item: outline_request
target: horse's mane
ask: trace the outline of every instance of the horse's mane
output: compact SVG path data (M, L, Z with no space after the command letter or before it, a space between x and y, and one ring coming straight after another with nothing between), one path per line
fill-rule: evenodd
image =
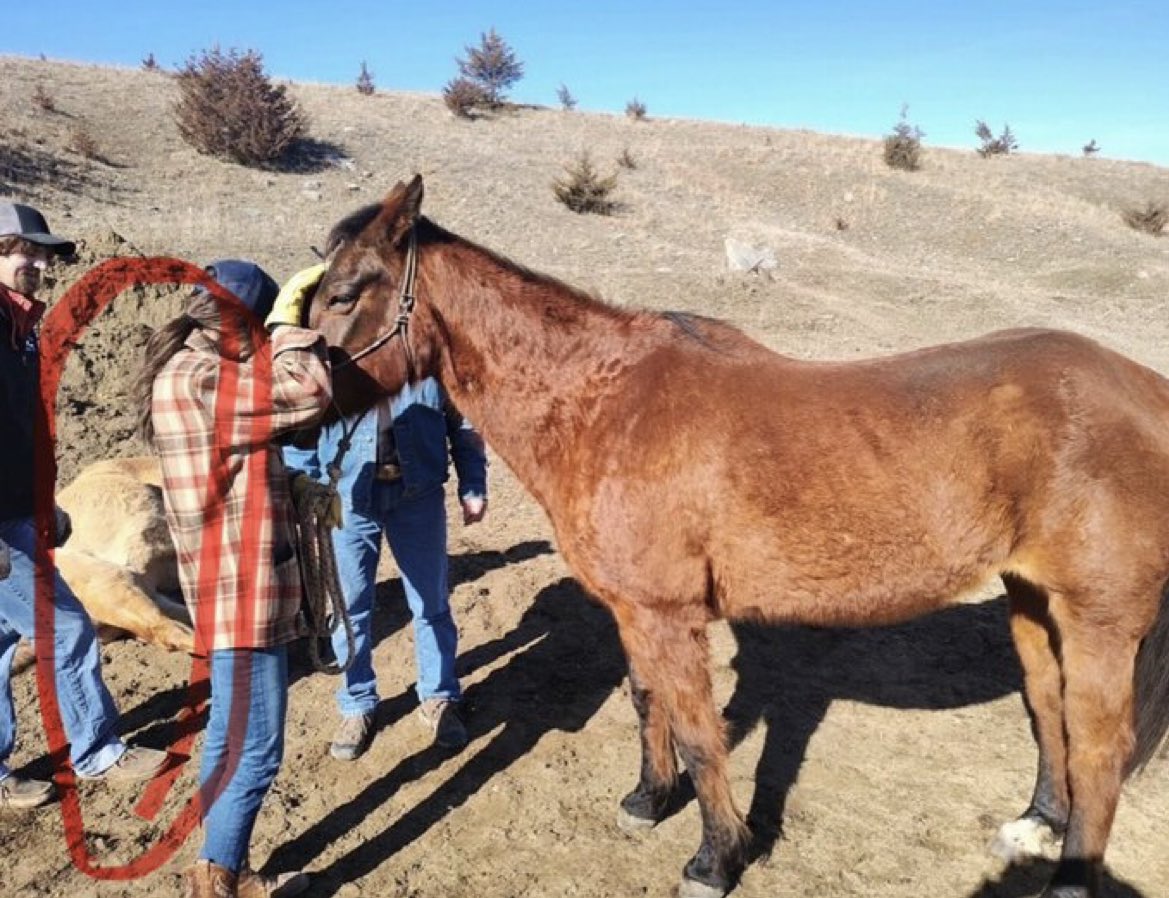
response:
M691 339L708 349L718 351L719 347L710 338L709 327L731 327L720 319L685 312L622 308L611 304L598 295L571 285L555 277L520 264L496 251L449 231L423 215L418 220L416 227L420 244L435 243L459 243L469 246L526 283L549 288L560 296L570 298L579 309L600 312L618 320L629 321L635 318L657 318L668 321L676 327L684 337ZM359 209L339 221L330 231L326 246L326 255L330 255L339 244L354 240L376 217L383 207L379 204L373 203Z
M712 328L730 329L738 334L738 330L721 319L679 311L666 311L658 313L653 313L673 324L681 333L685 337L691 339L707 349L718 352L725 351L725 347L718 346L710 338Z
M326 256L330 255L339 244L353 240L365 229L381 210L381 204L373 203L361 208L342 219L329 232L326 245Z

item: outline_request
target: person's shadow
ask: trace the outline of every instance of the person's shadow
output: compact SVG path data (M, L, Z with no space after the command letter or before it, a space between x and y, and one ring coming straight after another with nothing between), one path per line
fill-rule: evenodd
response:
M118 731L123 734L134 733L135 744L160 749L172 749L183 735L201 732L206 726L207 708L203 703L208 696L205 686L184 683L155 693L139 704L124 711L119 718ZM450 557L450 588L472 581L493 570L553 552L552 546L545 540L529 540L502 551L479 551ZM375 646L409 624L410 617L399 575L378 583L372 622L372 641ZM305 638L290 645L289 662L289 686L316 672ZM64 759L43 755L28 762L16 773L48 779ZM379 709L379 729L411 710L411 696L407 694L394 703ZM171 766L179 766L191 760L187 754L175 753L171 762ZM323 646L323 658L331 658L331 650ZM192 715L191 708L201 709Z
M552 554L554 550L548 540L529 540L515 545L504 551L485 550L449 556L448 586L452 592L459 586L477 580L491 571L522 563L542 555ZM395 568L393 576L377 584L371 623L371 648L373 649L411 623L411 617L400 575ZM299 640L290 656L290 684L315 672L307 646L307 640ZM323 641L320 647L323 660L333 660L332 647ZM391 708L379 707L379 730L394 721L382 718ZM381 553L393 563L388 547L383 544Z
M465 691L466 723L472 746L459 771L382 831L313 873L313 898L335 894L345 884L360 880L473 796L501 772L529 753L549 731L580 731L624 679L627 668L610 614L587 597L573 579L565 578L542 589L515 629L502 637L466 652L459 659L460 677L510 654L510 660ZM403 760L349 802L333 810L300 835L276 849L268 861L272 869L305 868L322 855L333 842L381 811L405 783L418 779L442 764L450 754L432 745ZM391 715L414 705L413 692L388 700ZM492 738L480 748L474 741L494 731Z

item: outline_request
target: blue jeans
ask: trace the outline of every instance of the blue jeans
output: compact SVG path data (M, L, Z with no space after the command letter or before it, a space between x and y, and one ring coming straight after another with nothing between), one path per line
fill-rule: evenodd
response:
M115 731L119 713L102 679L98 639L89 616L59 574L54 571L54 659L56 670L56 696L74 770L81 775L95 776L108 769L126 749ZM10 546L12 569L8 578L0 581L0 780L9 774L6 762L14 749L16 722L10 683L11 667L20 638L35 638L35 526L29 518L0 521L0 539Z
M383 530L402 578L405 594L413 619L418 679L416 689L419 701L438 697L457 700L462 696L455 672L458 633L449 606L446 498L441 485L419 495L406 497L402 480L373 483L370 516L346 507L344 527L333 535L342 588L353 626L355 639L354 662L342 679L337 694L339 710L346 717L373 712L379 700L372 662L372 614L377 568ZM337 629L332 640L338 660L344 662L347 653L344 628Z
M238 873L247 861L249 844L260 805L279 769L283 755L288 686L287 646L262 649L215 650L210 655L211 700L200 774L200 790L203 809L204 843L199 857Z

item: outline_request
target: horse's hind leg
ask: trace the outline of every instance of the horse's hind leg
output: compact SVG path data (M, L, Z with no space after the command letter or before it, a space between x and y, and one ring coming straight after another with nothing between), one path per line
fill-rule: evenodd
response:
M722 718L714 703L710 679L706 622L699 606L692 610L679 608L664 613L632 612L617 617L628 656L648 699L647 718L652 727L650 740L642 740L653 751L663 750L670 731L683 761L694 783L703 823L702 840L698 851L687 863L679 893L680 898L711 898L725 894L734 886L742 869L748 831L732 799L727 772L727 753ZM668 723L668 729L657 729L655 704L659 703ZM659 762L652 765L651 779L659 777L664 771Z
M1100 894L1104 855L1134 741L1133 705L1134 663L1141 636L1140 625L1114 618L1105 623L1090 613L1101 609L1073 605L1071 601L1053 596L1051 612L1059 627L1064 690L1064 720L1068 743L1068 782L1071 805L1061 858L1045 898L1097 898ZM1139 607L1139 603L1124 596L1113 596L1115 609Z
M1044 856L1044 848L1065 831L1069 812L1067 773L1067 749L1063 718L1062 678L1058 656L1058 635L1048 609L1048 596L1043 589L1012 575L1003 576L1009 599L1011 632L1023 670L1025 698L1038 748L1037 779L1030 804L1019 818L1002 825L992 846L996 854L1010 861Z
M677 766L672 736L664 707L658 696L647 687L630 657L630 681L632 702L638 717L641 747L641 760L639 781L635 789L622 800L617 824L624 830L630 832L651 828L662 818L677 778Z

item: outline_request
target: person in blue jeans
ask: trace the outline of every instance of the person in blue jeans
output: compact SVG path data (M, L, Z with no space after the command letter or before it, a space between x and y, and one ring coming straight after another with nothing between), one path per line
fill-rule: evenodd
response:
M58 508L50 533L38 534L35 522L34 483L43 448L37 445L33 428L40 387L39 324L47 306L37 298L43 271L60 255L73 253L73 243L51 233L42 214L28 205L0 202L0 432L0 548L0 662L0 809L35 808L53 799L53 783L19 776L6 765L16 745L16 718L10 680L12 665L20 639L34 639L36 628L35 556L38 538L62 545L69 536L69 517ZM120 716L102 678L98 641L91 620L62 578L53 571L53 656L57 702L74 772L81 778L131 782L150 778L167 763L165 751L126 746L115 731Z
M372 660L372 615L377 569L383 532L399 570L414 626L419 713L441 747L455 750L466 744L467 734L457 706L462 696L456 673L457 630L449 604L447 525L444 484L448 478L449 460L454 462L464 525L482 520L487 506L487 462L482 438L454 407L434 378L407 385L397 394L366 411L324 426L314 449L284 448L286 464L318 482L328 482L328 467L337 464L343 523L333 536L341 584L354 632L353 660L336 693L341 722L329 749L334 758L353 761L367 750L373 735L374 712L379 700ZM332 642L338 662L345 662L348 648L343 627L336 630Z
M196 653L209 656L210 706L199 779L205 838L197 861L183 871L187 898L288 898L308 888L308 876L298 871L269 875L252 869L248 849L258 813L283 760L288 684L287 646L300 636L299 612L302 595L290 484L277 439L315 424L330 403L331 385L324 339L299 325L303 295L295 279L281 289L261 267L245 259L224 259L208 265L205 272L239 302L222 302L201 286L186 299L183 314L156 330L147 343L144 363L136 384L140 435L159 457L166 522L178 554L180 584L194 623Z

